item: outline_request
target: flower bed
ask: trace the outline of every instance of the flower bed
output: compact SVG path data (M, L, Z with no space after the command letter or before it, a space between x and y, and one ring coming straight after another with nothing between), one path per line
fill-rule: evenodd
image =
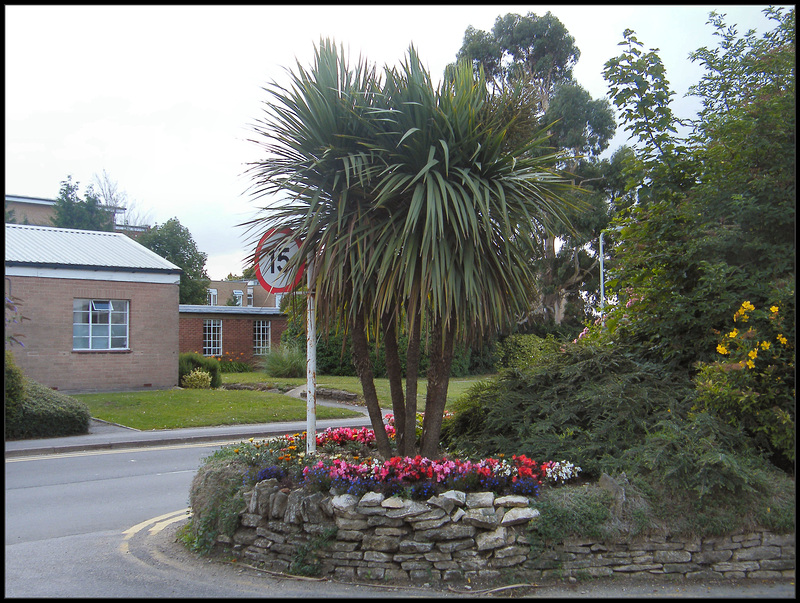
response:
M387 496L400 495L422 500L448 490L493 492L498 495L517 494L531 497L538 495L542 485L563 483L578 476L581 468L566 460L537 462L523 454L476 459L455 458L452 454L438 461L422 457L395 457L385 460L377 459L374 430L365 427L328 429L316 435L317 453L311 458L306 457L306 432L256 442L252 439L234 449L234 453L251 467L244 479L244 485L251 485L265 479L275 478L288 487L303 486L312 491L346 493L360 496L367 492L379 492ZM391 440L395 434L392 418L389 414L386 430Z

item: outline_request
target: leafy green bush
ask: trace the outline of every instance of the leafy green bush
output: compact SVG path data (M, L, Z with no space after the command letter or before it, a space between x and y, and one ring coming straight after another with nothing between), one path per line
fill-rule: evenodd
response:
M534 458L568 458L580 463L585 475L597 477L604 471L611 474L625 469L621 455L628 449L643 442L646 435L656 423L673 415L685 415L691 405L692 385L689 379L669 372L661 365L641 361L627 354L623 347L585 341L562 344L555 353L541 355L541 364L520 369L506 369L493 379L476 384L470 391L453 405L454 419L443 424L442 441L446 447L479 455L506 454L525 454ZM555 345L544 339L546 346Z
M298 346L293 344L283 344L277 348L271 350L268 354L263 357L260 368L271 377L276 378L288 378L301 377L306 374L306 358L305 351Z
M18 425L20 415L25 398L25 378L20 368L16 365L12 351L5 350L5 390L4 390L6 438L9 438L9 425Z
M43 438L84 434L88 432L91 415L87 405L69 396L51 389L33 380L25 379L25 398L12 422L6 421L5 431L7 439Z
M506 368L522 368L540 365L546 362L547 356L557 352L561 345L551 334L544 338L531 334L512 334L497 344L496 359L496 365L497 369Z
M211 375L206 371L198 368L193 370L187 375L182 378L181 383L182 387L190 389L210 389L211 385Z
M183 353L179 354L179 382L182 382L184 377L193 371L198 368L207 372L211 375L211 387L215 389L222 385L222 380L220 364L216 358L203 356L195 352Z

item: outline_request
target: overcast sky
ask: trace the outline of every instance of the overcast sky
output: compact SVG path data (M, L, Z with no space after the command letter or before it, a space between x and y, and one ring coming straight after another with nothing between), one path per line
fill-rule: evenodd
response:
M5 6L5 10L6 42L6 194L56 198L61 183L69 174L84 187L105 170L126 194L137 212L160 224L175 216L190 231L199 249L208 255L207 270L212 280L242 271L250 237L236 225L253 217L261 204L250 198L246 164L262 157L260 149L246 139L267 95L261 88L273 80L285 81L285 68L310 65L314 46L321 37L331 37L348 51L353 62L360 55L379 66L399 63L412 42L436 81L456 55L468 25L489 32L496 18L508 13L544 15L549 9L566 27L582 53L573 76L595 98L607 97L607 85L602 76L604 62L620 53L623 30L633 29L646 50L657 47L676 97L672 107L679 117L691 117L700 105L683 95L702 76L702 68L688 60L688 54L702 46L716 45L707 17L711 9L727 15L726 22L743 32L753 27L761 35L770 24L761 12L765 5L619 6L530 5L112 6ZM625 143L627 136L620 126L608 153Z

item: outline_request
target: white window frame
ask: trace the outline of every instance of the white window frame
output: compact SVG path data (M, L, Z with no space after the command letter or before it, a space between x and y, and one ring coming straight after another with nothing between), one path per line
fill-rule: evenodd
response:
M247 290L247 305L248 307L252 307L254 302L254 291L252 287L248 287Z
M236 302L236 304L235 305L240 307L243 306L243 297L244 295L242 290L233 290L232 294Z
M203 319L203 356L222 356L222 319Z
M128 300L74 298L73 303L73 351L129 351L130 304Z
M217 304L217 295L218 293L216 288L207 288L207 305L216 306Z
M253 323L253 352L254 356L262 356L268 354L271 348L271 321L267 320L255 320Z

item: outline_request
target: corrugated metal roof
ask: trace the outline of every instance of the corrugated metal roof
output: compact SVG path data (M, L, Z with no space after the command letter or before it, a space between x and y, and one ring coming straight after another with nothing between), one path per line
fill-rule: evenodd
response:
M100 269L98 268L168 272L181 272L180 268L123 234L111 232L91 231L27 225L6 224L6 238L5 263L11 265L26 265Z

